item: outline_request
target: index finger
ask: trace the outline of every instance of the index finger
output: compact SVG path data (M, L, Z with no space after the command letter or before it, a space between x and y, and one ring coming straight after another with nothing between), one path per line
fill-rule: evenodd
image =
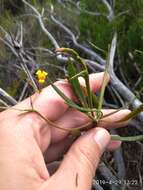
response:
M63 98L59 95L56 92L51 86L49 86L45 88L39 93L41 94L37 93L32 96L32 102L35 110L36 110L42 114L45 117L52 121L56 120L60 117L67 111L68 107ZM102 72L103 73L98 73L89 75L91 89L95 92L97 92L100 88L102 84L104 73ZM76 98L69 83L66 81L59 81L54 83L66 96L74 101ZM30 98L27 98L27 99L17 105L16 108L24 109L28 109L31 108L30 102ZM84 85L84 83L83 79L80 79L81 86L82 85Z

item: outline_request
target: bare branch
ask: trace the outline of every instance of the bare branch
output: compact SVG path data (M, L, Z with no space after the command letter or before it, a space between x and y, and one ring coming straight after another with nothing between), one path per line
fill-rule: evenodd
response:
M55 39L52 35L46 28L44 24L42 15L38 12L38 10L29 3L27 1L23 0L22 0L23 2L24 4L25 2L25 6L26 5L30 8L32 9L35 14L35 16L38 20L42 30L43 30L43 31L48 37L53 45L54 45L55 49L59 48L60 47L56 40Z
M62 23L53 16L53 13L51 16L52 21L56 24L70 36L75 46L76 47L81 50L85 53L91 57L92 57L97 61L101 63L103 65L105 64L105 60L104 60L96 53L90 49L85 47L77 42L76 38L72 31L68 28Z
M112 21L114 18L114 12L111 6L108 2L107 0L102 0L102 1L105 5L107 8L109 13L107 17L109 21Z
M1 26L0 28L1 28L4 33L5 31L5 39L6 37L5 41L4 39L0 37L0 39L3 43L9 47L16 57L20 59L21 62L20 63L21 66L24 71L27 75L29 79L33 85L33 87L35 90L36 91L38 90L37 86L28 68L26 62L27 64L27 60L24 57L25 54L23 49L21 45L23 36L23 32L21 30L20 42L13 39L13 37L6 32ZM26 56L28 57L28 61L29 60L33 63L34 61L30 56Z
M84 13L88 15L95 16L102 16L106 17L109 21L112 21L114 17L114 13L112 8L110 4L107 2L109 1L103 0L102 1L106 7L108 11L108 15L104 13L90 11L86 9L81 7L81 3L80 1L76 2L71 1L73 0L68 0L64 1L64 2L60 0L58 0L59 5L60 4L69 11L76 13L74 12L78 13L76 14ZM76 11L70 8L63 3L65 2L65 3L67 2L74 6L77 10Z
M7 107L9 106L4 100L0 99L0 105L3 105Z
M8 101L9 104L13 105L17 104L17 101L4 90L1 88L0 89L0 95L2 98L4 102L4 98L7 102Z
M111 45L111 46L109 54L109 69L110 71L109 70L110 73L114 72L114 59L116 50L117 42L117 33L115 33L112 40Z

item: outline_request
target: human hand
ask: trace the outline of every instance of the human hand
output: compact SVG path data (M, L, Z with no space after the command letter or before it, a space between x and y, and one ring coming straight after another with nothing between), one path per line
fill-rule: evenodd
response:
M71 145L72 139L67 137L68 133L55 128L49 125L36 114L34 113L30 113L20 116L21 111L10 109L0 113L0 186L2 190L48 190L56 190L57 188L60 190L75 190L73 189L82 190L90 190L92 179L94 175L101 156L106 147L114 150L120 143L118 142L110 142L110 136L108 132L100 126L90 130L80 137ZM84 124L90 120L84 114L72 109L68 108L64 101L54 90L50 85L39 94L37 93L32 96L32 101L35 109L39 111L45 117L59 125L66 128L74 128ZM63 155L65 151L71 144L70 149L64 158L58 170L51 176L50 175L45 163L49 163L57 159ZM130 112L127 110L123 110L104 120L109 120L103 124L105 128L115 128L114 122ZM103 77L103 73L90 75L90 85L94 92L98 91L101 86ZM55 83L69 98L74 99L74 95L68 83L59 81ZM27 109L31 107L29 98L15 106L15 108L22 109ZM104 112L108 113L112 110L104 110ZM44 161L43 153L46 156Z

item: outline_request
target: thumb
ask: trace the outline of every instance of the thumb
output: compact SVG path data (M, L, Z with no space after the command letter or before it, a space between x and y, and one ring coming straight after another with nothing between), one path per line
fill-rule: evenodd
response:
M95 171L99 162L101 156L106 147L109 144L110 140L110 136L106 129L100 128L96 128L87 132L75 141L75 143L73 144L68 152L64 158L63 162L58 170L52 177L56 179L56 181L59 181L60 187L59 189L67 189L74 190L75 188L78 190L89 190L91 186L93 177L94 177L95 173Z

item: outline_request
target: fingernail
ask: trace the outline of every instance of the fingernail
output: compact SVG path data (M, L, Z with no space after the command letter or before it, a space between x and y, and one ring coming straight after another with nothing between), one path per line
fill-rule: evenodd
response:
M104 151L105 147L106 148L110 141L110 136L108 132L106 132L108 131L102 128L100 129L98 129L95 134L94 137L94 139L100 148L100 149Z

